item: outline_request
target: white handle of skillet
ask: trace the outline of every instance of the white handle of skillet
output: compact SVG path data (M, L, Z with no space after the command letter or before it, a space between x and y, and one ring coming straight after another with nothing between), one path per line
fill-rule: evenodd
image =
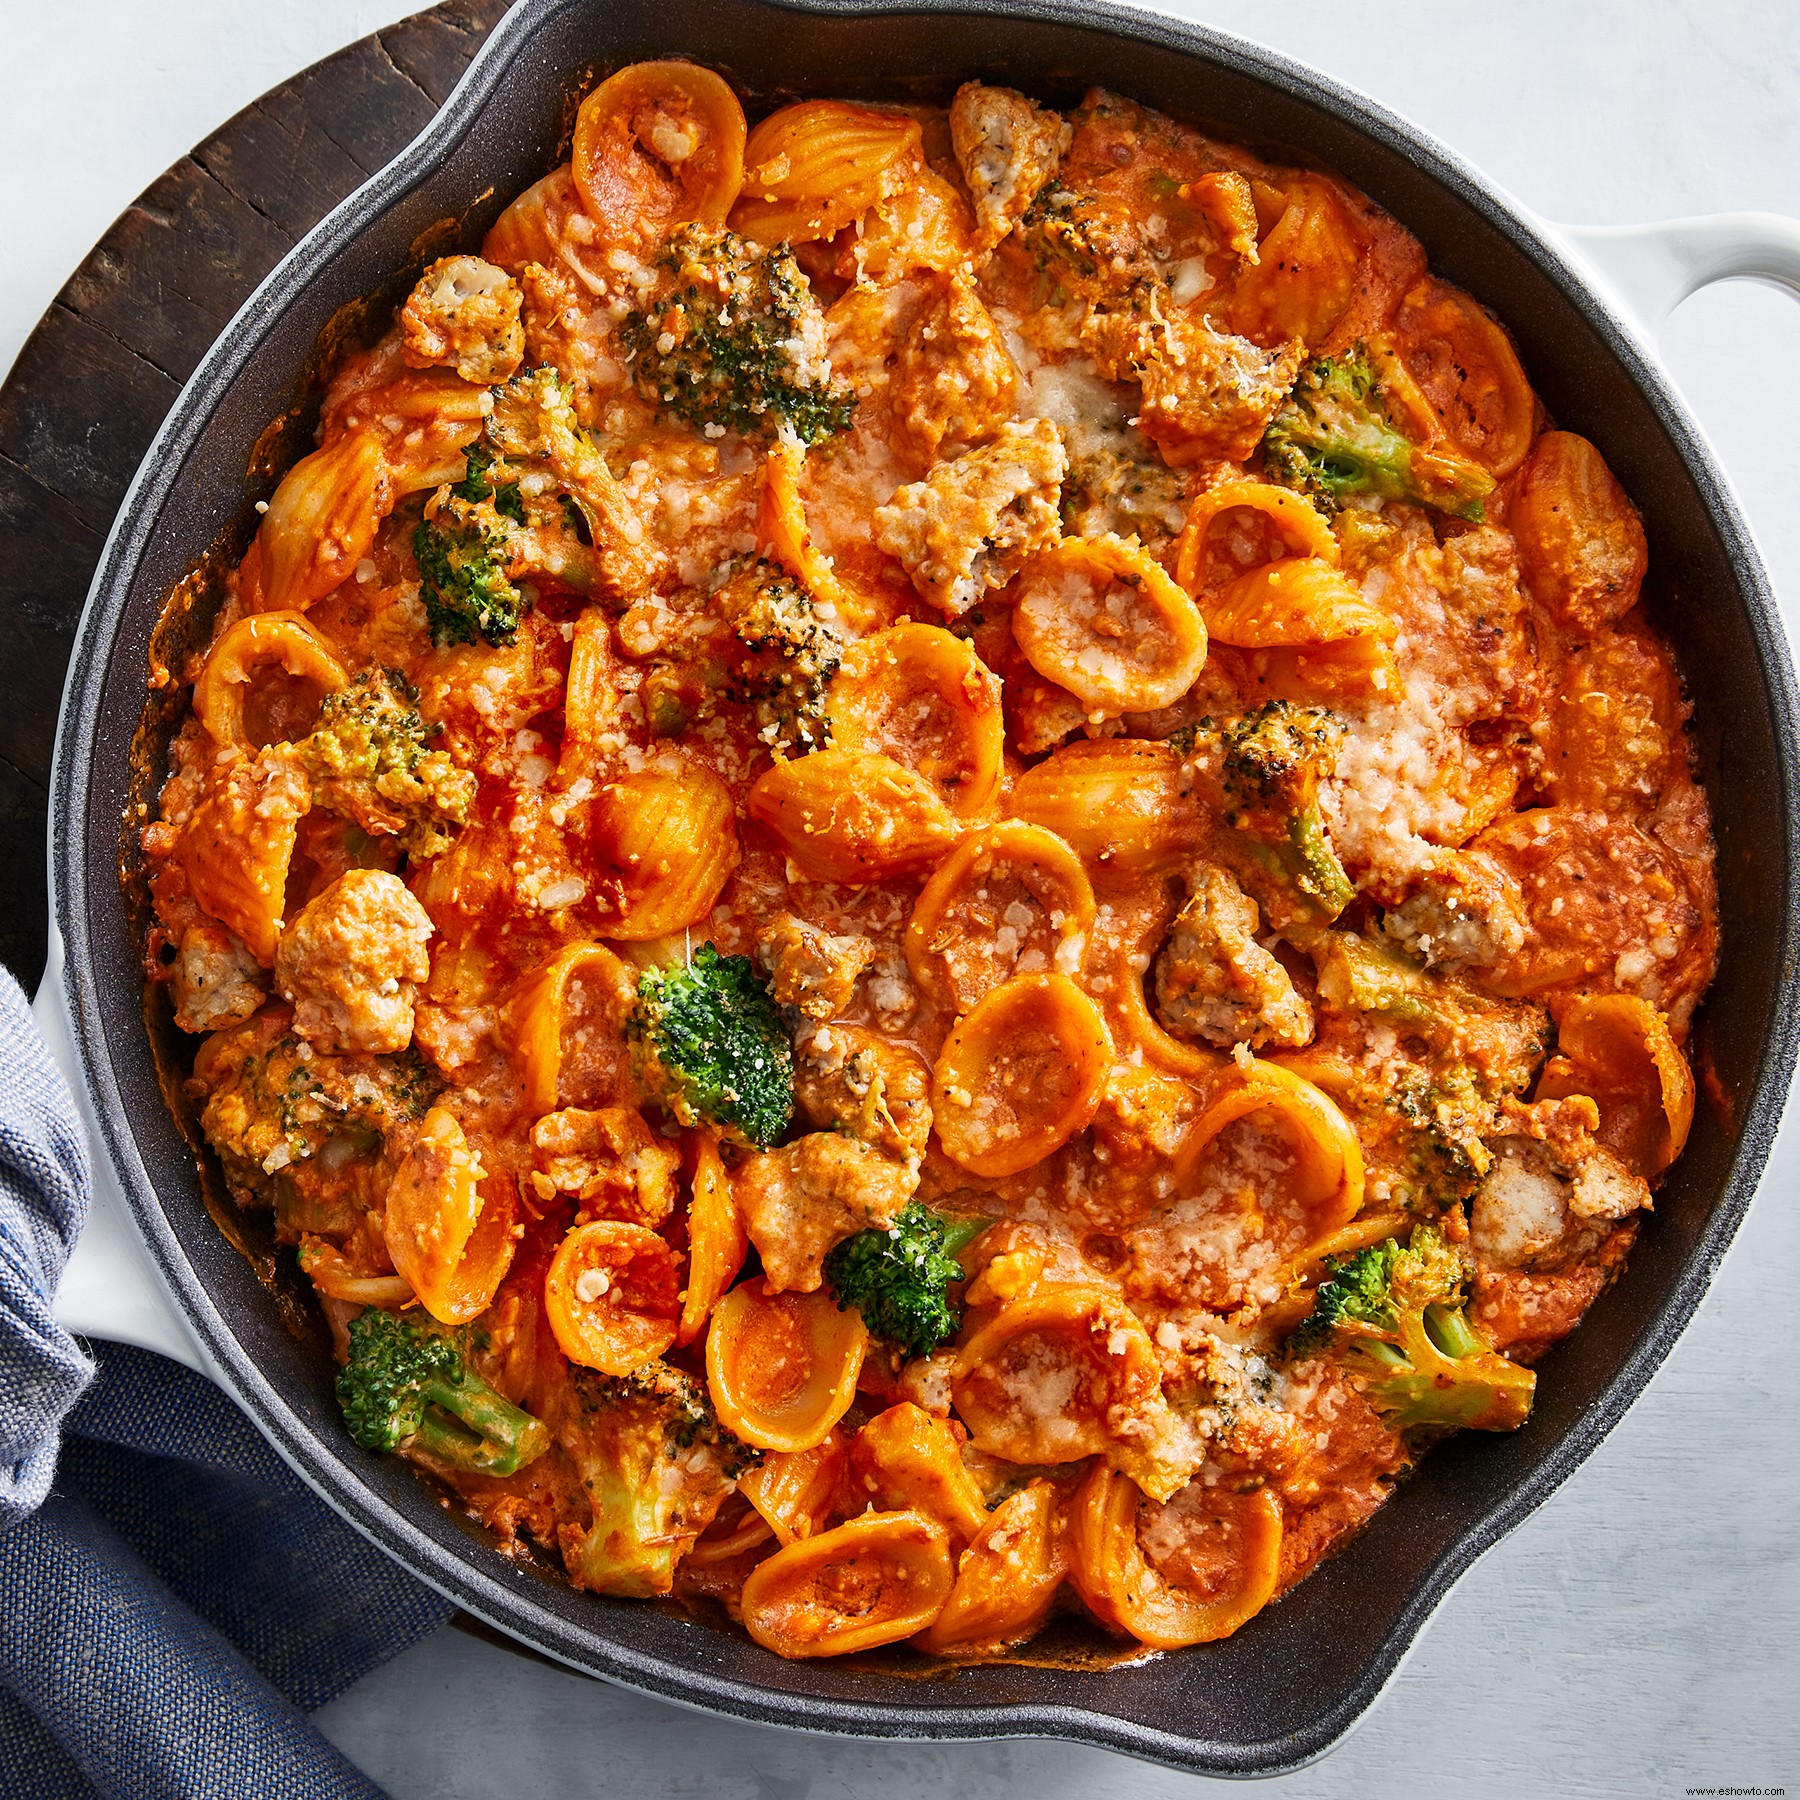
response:
M53 1310L59 1323L74 1336L126 1343L160 1353L214 1380L209 1360L166 1289L124 1198L95 1122L86 1082L74 1050L63 977L63 947L59 931L52 923L49 959L33 1005L34 1018L65 1077L86 1125L93 1178L92 1202L88 1222L64 1271Z
M1653 348L1670 313L1691 294L1714 282L1736 278L1756 280L1800 296L1800 220L1776 214L1747 212L1719 214L1624 227L1593 227L1552 224L1547 228L1571 248L1622 312Z

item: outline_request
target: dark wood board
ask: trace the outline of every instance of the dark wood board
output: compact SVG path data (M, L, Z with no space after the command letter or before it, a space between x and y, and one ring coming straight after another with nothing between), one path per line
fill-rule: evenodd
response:
M42 972L48 940L44 864L48 785L58 704L75 627L111 521L145 451L185 380L242 302L301 234L414 138L442 103L506 7L505 0L448 0L326 58L255 101L152 184L113 225L65 285L23 348L0 392L0 647L0 690L8 702L0 721L0 959L30 991Z

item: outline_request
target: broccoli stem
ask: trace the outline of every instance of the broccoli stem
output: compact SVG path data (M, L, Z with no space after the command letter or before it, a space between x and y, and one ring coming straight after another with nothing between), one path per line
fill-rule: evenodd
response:
M1308 890L1332 919L1341 913L1354 897L1355 891L1334 851L1317 809L1307 808L1294 814L1289 825L1289 841L1300 862L1302 871L1301 886Z
M428 1405L412 1442L419 1450L452 1467L499 1476L508 1476L548 1448L549 1434L543 1423L509 1402L478 1377L467 1374L455 1382L435 1375L426 1379L422 1391Z
M1426 1332L1437 1349L1450 1358L1459 1360L1485 1353L1490 1347L1478 1337L1470 1326L1462 1309L1434 1303L1423 1310L1423 1321Z
M943 1228L942 1250L953 1257L971 1243L994 1222L990 1217L979 1217L960 1219L951 1218L945 1215L937 1215Z

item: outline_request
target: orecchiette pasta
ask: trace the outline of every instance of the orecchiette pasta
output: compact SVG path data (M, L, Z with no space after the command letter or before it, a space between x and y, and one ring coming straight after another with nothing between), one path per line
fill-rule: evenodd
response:
M256 749L280 736L305 736L305 721L316 714L324 694L342 689L348 678L344 666L299 612L268 612L248 615L227 630L212 647L194 687L194 712L215 740L226 748ZM274 694L258 694L257 689L270 676L287 678ZM297 729L282 733L279 726L293 723L290 711L300 722Z
M1133 711L1148 712L1174 704L1191 688L1206 659L1206 628L1193 601L1138 544L1110 537L1101 539L1068 538L1034 556L1017 579L1013 629L1023 654L1036 672L1072 693L1097 718Z
M773 1293L763 1281L749 1281L732 1289L714 1308L705 1349L707 1380L720 1417L741 1440L762 1449L786 1452L806 1451L821 1442L851 1406L869 1339L857 1311L840 1311L827 1294Z
M1019 974L986 995L949 1033L933 1073L932 1101L939 1142L951 1160L974 1175L1010 1175L1043 1160L1091 1121L1113 1048L1102 1017L1090 999L1064 974Z
M765 244L806 242L834 236L908 183L921 167L921 129L912 117L833 101L804 101L776 112L756 125L746 146L743 188L730 222L749 239Z
M775 837L797 868L810 879L858 884L906 875L936 861L958 837L958 820L933 782L879 752L833 748L796 761L779 762L758 779L748 795L748 813Z
M978 818L992 811L1000 786L1004 737L999 681L965 641L936 625L904 623L870 635L850 649L832 685L828 712L833 742L846 750L880 753L930 780L957 818Z
M745 1627L761 1645L789 1658L852 1654L910 1637L931 1623L942 1609L954 1582L954 1568L945 1529L916 1512L866 1513L832 1530L785 1547L761 1562L743 1585L742 1602Z
M907 964L915 982L938 1003L960 1016L1014 974L1053 970L1075 976L1083 969L1096 914L1093 890L1081 862L1066 841L1041 826L1010 819L965 836L936 869L916 900L904 939Z

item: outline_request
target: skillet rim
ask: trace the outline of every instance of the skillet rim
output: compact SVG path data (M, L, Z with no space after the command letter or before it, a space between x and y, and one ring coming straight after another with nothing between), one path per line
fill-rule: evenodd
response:
M570 1665L698 1710L841 1735L944 1740L1043 1735L1107 1748L1194 1773L1246 1776L1290 1772L1330 1750L1371 1708L1452 1584L1577 1469L1643 1389L1697 1308L1750 1202L1772 1146L1800 1042L1800 1009L1774 1008L1727 1176L1668 1292L1598 1395L1531 1470L1466 1523L1420 1577L1343 1697L1294 1732L1256 1743L1160 1729L1075 1703L908 1705L813 1697L674 1663L608 1640L605 1615L579 1630L469 1551L450 1551L417 1529L296 1414L212 1301L157 1201L110 1061L108 1030L143 1031L137 996L102 996L82 947L91 878L86 799L103 713L100 704L132 578L187 458L227 391L303 289L341 250L441 167L545 24L594 0L521 0L497 25L446 102L418 138L300 239L228 324L177 398L128 491L102 553L70 658L51 779L50 878L54 942L77 952L60 958L64 1000L88 1105L145 1247L228 1392L299 1475L357 1529L434 1587L503 1631ZM1773 732L1782 818L1780 971L1800 965L1800 700L1778 610L1751 532L1703 436L1653 357L1532 215L1421 128L1331 77L1233 34L1096 0L751 0L750 6L805 16L918 18L941 14L1068 26L1167 49L1276 89L1408 162L1507 241L1571 304L1654 414L1731 566Z

